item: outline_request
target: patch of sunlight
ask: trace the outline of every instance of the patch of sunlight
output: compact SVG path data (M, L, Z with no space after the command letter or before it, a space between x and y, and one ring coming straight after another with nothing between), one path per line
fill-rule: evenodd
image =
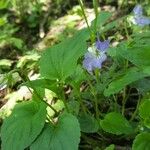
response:
M11 93L7 95L6 95L5 99L6 99L8 100L6 104L0 109L0 117L3 118L8 117L6 116L10 115L11 111L17 103L18 102L23 100L27 100L31 98L32 95L31 94L27 87L23 86L17 91L12 93Z

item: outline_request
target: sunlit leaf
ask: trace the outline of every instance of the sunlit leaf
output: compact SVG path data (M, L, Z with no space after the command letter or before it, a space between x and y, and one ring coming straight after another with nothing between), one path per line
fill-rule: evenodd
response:
M75 36L69 39L65 39L67 40L63 42L48 49L44 52L41 58L40 65L40 72L43 77L47 78L52 80L55 79L63 80L74 72L76 68L78 58L82 56L86 51L87 47L86 46L86 40L88 39L89 35L88 31L86 29L82 29L84 30L79 31Z

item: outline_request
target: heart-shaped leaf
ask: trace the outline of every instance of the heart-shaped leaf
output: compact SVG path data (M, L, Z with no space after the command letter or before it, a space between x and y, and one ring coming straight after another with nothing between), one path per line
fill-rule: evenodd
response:
M109 133L116 134L116 135L127 134L131 133L133 130L131 126L127 120L119 113L114 112L110 112L112 113L107 114L104 119L105 120L101 120L100 123L101 126L103 130Z
M81 129L82 132L89 133L93 133L98 131L99 127L98 121L93 117L87 114L84 114L84 113L80 115L79 118L80 125Z
M56 125L50 124L47 123L44 128L43 132L41 134L31 146L30 149L33 150L78 150L78 145L80 141L80 129L78 121L76 117L70 114L69 114L66 113L61 116L60 117Z
M59 79L59 80L63 80L74 72L76 68L78 58L82 56L85 52L87 48L86 45L86 41L89 37L89 33L87 29L82 29L84 30L79 31L75 36L59 44L47 49L43 54L41 58L40 65L40 72L42 76L48 79L54 80Z
M1 134L2 140L2 149L5 150L23 150L31 144L39 134L44 126L46 117L46 108L45 104L41 103L38 103L34 101L30 101L28 102L24 102L20 104L17 104L12 113L8 118L4 120L4 122L2 126Z

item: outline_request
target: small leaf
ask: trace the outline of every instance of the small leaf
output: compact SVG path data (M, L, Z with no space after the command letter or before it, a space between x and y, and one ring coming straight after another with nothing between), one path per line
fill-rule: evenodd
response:
M145 100L140 106L139 111L140 116L144 119L150 117L150 110L149 112L150 108L150 99L147 99L149 100Z
M66 114L61 115L56 125L50 124L46 124L42 133L41 134L32 145L31 144L30 150L78 150L78 145L80 141L80 129L78 121L76 117L70 114L64 113Z
M104 119L105 120L101 120L100 123L101 126L103 130L109 133L116 134L116 135L127 134L131 133L133 130L131 126L127 120L119 113L114 112L110 112L112 113L107 114Z
M150 99L149 99L147 100L146 100L140 105L139 110L140 117L144 119L144 125L149 128L150 128L150 110L149 112L150 108Z
M141 79L150 75L150 70L148 73L148 71L150 68L150 67L144 67L143 69L139 69L134 67L129 69L128 69L125 74L118 79L115 80L110 83L107 89L105 89L104 94L105 96L109 96L118 92L124 88L124 87L133 82Z
M135 139L132 146L132 150L149 150L150 148L150 133L140 133L142 134L138 134Z
M81 126L81 131L87 133L93 133L98 131L99 127L98 121L93 117L87 114L82 113L79 117L78 120L79 118L80 128Z
M23 150L31 144L39 134L44 126L46 117L46 108L45 104L41 103L39 103L32 101L28 101L30 102L24 102L20 104L17 104L12 113L8 118L4 120L4 122L2 126L1 134L2 140L2 149L5 150Z
M114 150L115 148L115 146L116 145L113 144L109 145L109 146L104 149L106 150Z

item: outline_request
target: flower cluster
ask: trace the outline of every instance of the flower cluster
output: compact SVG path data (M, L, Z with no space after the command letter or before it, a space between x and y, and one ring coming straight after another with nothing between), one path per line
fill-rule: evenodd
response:
M88 48L88 52L85 54L83 62L83 67L90 73L91 73L96 69L100 69L102 67L102 63L106 60L107 56L106 57L106 52L109 46L110 41L108 40L106 40L102 42L98 39L93 46L92 46Z
M150 18L144 16L143 13L142 6L140 5L136 5L134 9L133 8L134 18L134 24L141 26L149 25L150 23Z

